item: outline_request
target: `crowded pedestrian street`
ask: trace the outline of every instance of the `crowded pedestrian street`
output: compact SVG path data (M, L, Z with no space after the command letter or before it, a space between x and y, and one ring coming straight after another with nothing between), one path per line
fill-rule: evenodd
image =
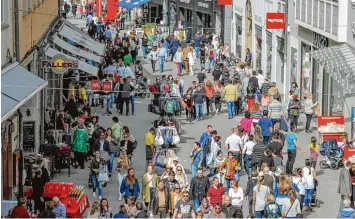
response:
M151 10L160 10L155 0L131 1L124 0L113 3L108 0L83 2L61 1L58 17L47 27L53 31L46 34L37 45L38 65L30 64L25 68L17 56L2 71L2 158L3 191L1 216L5 218L318 218L355 218L355 101L352 87L328 73L321 80L340 83L319 95L317 81L308 81L307 69L302 69L301 80L296 78L295 72L278 59L270 65L258 55L264 52L258 45L263 39L258 37L242 46L237 45L233 26L230 33L209 16L207 8L213 11L212 16L226 13L229 1L180 1L163 1L163 11L168 10L169 19L164 15L144 24L145 12L152 16ZM182 26L178 21L174 30L169 32L177 9L191 5L202 27ZM355 57L355 41L343 45ZM338 72L351 70L352 65L344 58L344 66ZM311 52L315 63L323 48ZM292 26L270 28L293 32ZM283 12L296 9L282 2ZM8 105L10 100L19 102L20 106L13 104L13 111ZM39 71L38 76L30 73L32 65ZM222 25L235 25L235 19L229 24L225 18ZM306 54L306 66L312 64ZM187 15L178 10L179 18ZM341 102L345 103L342 110L338 109ZM251 7L252 3L248 0L245 7ZM162 25L168 19L170 27ZM119 7L113 14L109 9ZM321 61L324 66L324 72L330 69ZM325 101L323 96L332 95ZM275 16L271 19L286 19ZM11 175L11 180L4 180Z

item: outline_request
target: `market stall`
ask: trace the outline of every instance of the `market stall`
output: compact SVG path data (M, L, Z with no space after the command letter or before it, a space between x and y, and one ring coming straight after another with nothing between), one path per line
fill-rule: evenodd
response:
M318 116L318 129L320 137L320 142L324 142L329 139L334 139L338 142L341 142L344 135L345 136L346 135L344 125L344 116L342 115L336 115L332 116Z

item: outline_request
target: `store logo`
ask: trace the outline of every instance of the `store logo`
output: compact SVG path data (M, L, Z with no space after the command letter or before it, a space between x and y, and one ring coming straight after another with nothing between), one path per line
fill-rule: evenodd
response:
M266 29L284 29L285 27L285 14L283 13L267 13L266 18Z
M79 64L78 61L73 61L68 59L61 55L55 55L52 59L48 60L42 60L41 63L41 68L50 68L54 73L58 74L62 74L66 73L69 69L77 69Z
M328 47L329 45L329 43L328 38L315 32L313 32L313 45L317 48L319 49Z
M206 3L200 2L198 2L198 6L204 8L208 9L209 7L210 6Z

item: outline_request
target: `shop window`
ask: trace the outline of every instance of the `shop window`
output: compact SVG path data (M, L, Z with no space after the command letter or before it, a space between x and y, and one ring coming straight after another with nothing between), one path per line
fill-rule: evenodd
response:
M299 20L300 18L300 0L296 0L296 8L295 6L296 12L296 19Z
M301 7L301 21L306 22L306 0L302 0Z
M325 10L325 6L324 2L321 1L320 3L319 18L319 28L322 30L324 30L324 22Z
M318 8L319 0L313 0L313 18L312 25L316 27L318 27Z
M331 19L332 17L331 6L332 5L328 4L326 6L326 13L325 20L326 24L325 27L325 31L330 33L331 29Z
M307 0L307 23L311 25L312 19L312 0Z
M311 46L305 45L307 44L302 44L301 52L302 56L301 67L301 71L300 88L301 94L303 94L311 92L311 82L312 66L310 54L311 50Z
M336 36L338 35L338 6L333 6L332 21L332 34Z
M330 80L331 89L330 90L330 115L339 114L343 114L344 101L343 96L344 95L342 89L343 91L343 89L339 83L337 83L337 81L332 78Z

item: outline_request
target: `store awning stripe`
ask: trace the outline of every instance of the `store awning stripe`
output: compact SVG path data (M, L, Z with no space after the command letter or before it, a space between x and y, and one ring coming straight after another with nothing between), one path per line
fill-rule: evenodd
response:
M116 3L117 6L128 9L132 10L133 9L141 5L148 3L151 0L121 0L120 2Z
M1 81L1 121L4 121L14 113L22 106L43 89L47 86L48 82L40 78L27 70L21 66L17 63L13 63L11 66L2 70Z
M78 69L82 71L87 73L96 77L98 76L98 72L99 70L98 68L83 61L79 60L76 59L59 51L52 48L48 46L45 49L45 55L52 58L56 55L60 55L66 57L67 59L74 60L78 61Z

